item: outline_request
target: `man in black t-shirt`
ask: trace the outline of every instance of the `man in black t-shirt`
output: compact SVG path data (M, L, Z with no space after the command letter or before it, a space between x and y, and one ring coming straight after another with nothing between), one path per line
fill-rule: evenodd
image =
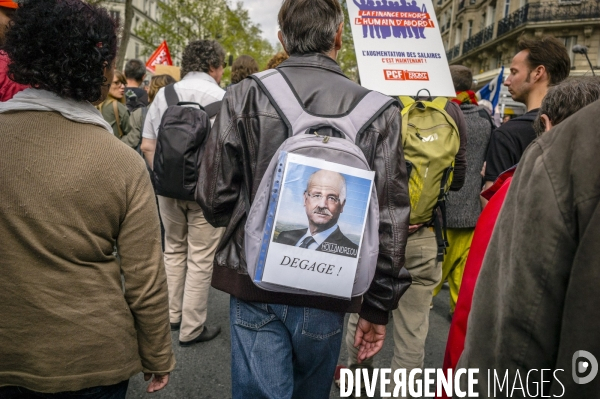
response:
M532 125L542 101L546 94L549 87L559 83L568 77L570 70L570 60L567 50L563 44L554 37L546 37L541 39L523 39L519 41L518 46L519 51L512 60L510 68L510 74L504 82L515 101L522 102L526 105L528 112L520 117L512 119L498 128L492 133L486 157L485 179L484 189L488 188L501 173L518 163L524 151L537 136Z
M146 68L144 63L140 60L136 59L132 59L126 63L124 72L127 82L126 92L127 98L127 105L130 112L132 112L141 106L148 107L148 97L147 93L144 89L140 88L146 75Z

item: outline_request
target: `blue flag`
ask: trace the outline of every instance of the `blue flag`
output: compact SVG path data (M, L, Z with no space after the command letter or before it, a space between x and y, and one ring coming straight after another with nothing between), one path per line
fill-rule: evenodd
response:
M481 100L489 100L492 104L492 114L494 114L499 101L503 80L504 66L502 66L501 70L498 76L492 80L485 86L476 93L477 97Z

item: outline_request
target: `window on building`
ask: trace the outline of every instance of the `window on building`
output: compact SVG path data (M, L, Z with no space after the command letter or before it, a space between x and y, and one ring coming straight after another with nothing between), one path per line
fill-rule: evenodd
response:
M488 6L487 8L485 21L486 25L486 27L491 25L494 23L495 15L495 6Z
M140 20L140 18L136 16L135 18L135 22L134 26L137 30Z
M139 58L140 48L139 43L136 42L135 45L135 57L133 57L137 59Z
M461 43L462 35L462 25L460 25L456 28L455 33L454 44L455 46L460 44Z
M148 0L144 0L143 11L144 13L148 13Z
M510 11L510 0L505 0L504 11L504 17L507 17L509 15Z
M467 38L471 38L472 34L473 21L469 19L468 24Z

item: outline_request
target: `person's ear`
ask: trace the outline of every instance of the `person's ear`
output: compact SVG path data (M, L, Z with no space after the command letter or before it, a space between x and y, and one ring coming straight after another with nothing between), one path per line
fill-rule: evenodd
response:
M533 76L533 82L535 82L543 80L545 78L547 78L547 74L544 66L542 65L540 65L534 69L532 74Z
M549 115L543 114L541 114L540 117L543 121L544 127L544 132L548 132L553 126L553 125L548 116Z
M336 33L334 47L335 50L338 51L341 49L342 45L342 39L343 35L344 23L340 23L340 24Z
M289 55L289 52L287 51L281 30L279 30L278 33L278 38L285 52L285 53Z

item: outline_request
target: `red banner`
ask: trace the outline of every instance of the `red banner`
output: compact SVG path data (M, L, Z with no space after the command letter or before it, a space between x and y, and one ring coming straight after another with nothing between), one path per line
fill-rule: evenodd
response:
M155 65L167 65L172 66L173 64L169 50L166 41L163 41L153 54L151 55L146 64L146 67L150 72L155 73Z

